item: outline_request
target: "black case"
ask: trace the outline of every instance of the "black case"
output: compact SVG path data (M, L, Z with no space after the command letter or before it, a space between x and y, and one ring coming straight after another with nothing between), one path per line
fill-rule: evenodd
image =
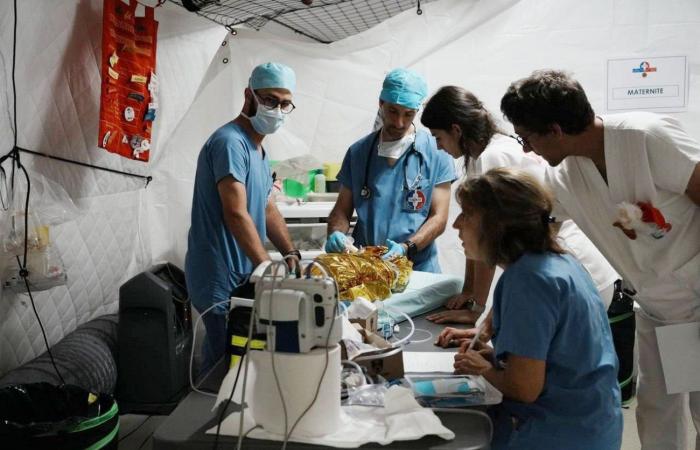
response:
M186 288L184 273L174 265L166 263L154 267L137 275L122 285L119 292L118 366L116 397L122 413L168 414L176 407L178 402L189 391L189 379L188 372L192 341L191 307Z

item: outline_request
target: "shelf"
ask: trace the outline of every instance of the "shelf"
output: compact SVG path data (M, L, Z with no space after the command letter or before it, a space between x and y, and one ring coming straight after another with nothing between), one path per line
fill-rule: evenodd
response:
M325 229L327 227L327 223L323 222L314 222L312 223L288 223L286 224L288 229L299 228L314 228L316 227Z
M297 203L289 204L281 202L277 202L278 209L285 219L296 218L321 218L326 219L330 214L336 202L310 202L298 204ZM356 219L356 212L353 210L353 223Z
M334 206L336 202L311 202L299 204L294 203L290 205L285 203L277 202L277 207L284 218L327 218Z

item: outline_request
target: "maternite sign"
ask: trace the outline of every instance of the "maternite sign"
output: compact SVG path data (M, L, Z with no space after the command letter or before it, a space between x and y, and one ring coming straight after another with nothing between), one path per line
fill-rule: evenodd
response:
M672 57L646 57L608 60L607 69L607 111L636 110L644 110L656 112L675 112L687 110L688 90L688 69L686 56L674 56Z

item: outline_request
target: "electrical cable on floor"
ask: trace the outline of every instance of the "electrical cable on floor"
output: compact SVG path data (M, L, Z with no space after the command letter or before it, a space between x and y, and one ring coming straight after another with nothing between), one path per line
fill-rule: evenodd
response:
M156 428L154 428L154 430L149 433L143 440L140 445L139 444L138 450L141 450L146 443L151 439L153 435L156 430Z
M134 433L144 425L144 424L153 416L149 415L137 426L122 437L118 439L118 443L126 439Z

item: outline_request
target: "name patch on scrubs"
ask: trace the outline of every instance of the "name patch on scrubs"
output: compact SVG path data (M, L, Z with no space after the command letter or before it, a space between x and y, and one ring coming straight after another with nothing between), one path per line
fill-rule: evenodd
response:
M426 202L426 198L424 193L419 189L414 189L408 191L405 198L404 206L406 210L411 211L418 211L422 209Z

